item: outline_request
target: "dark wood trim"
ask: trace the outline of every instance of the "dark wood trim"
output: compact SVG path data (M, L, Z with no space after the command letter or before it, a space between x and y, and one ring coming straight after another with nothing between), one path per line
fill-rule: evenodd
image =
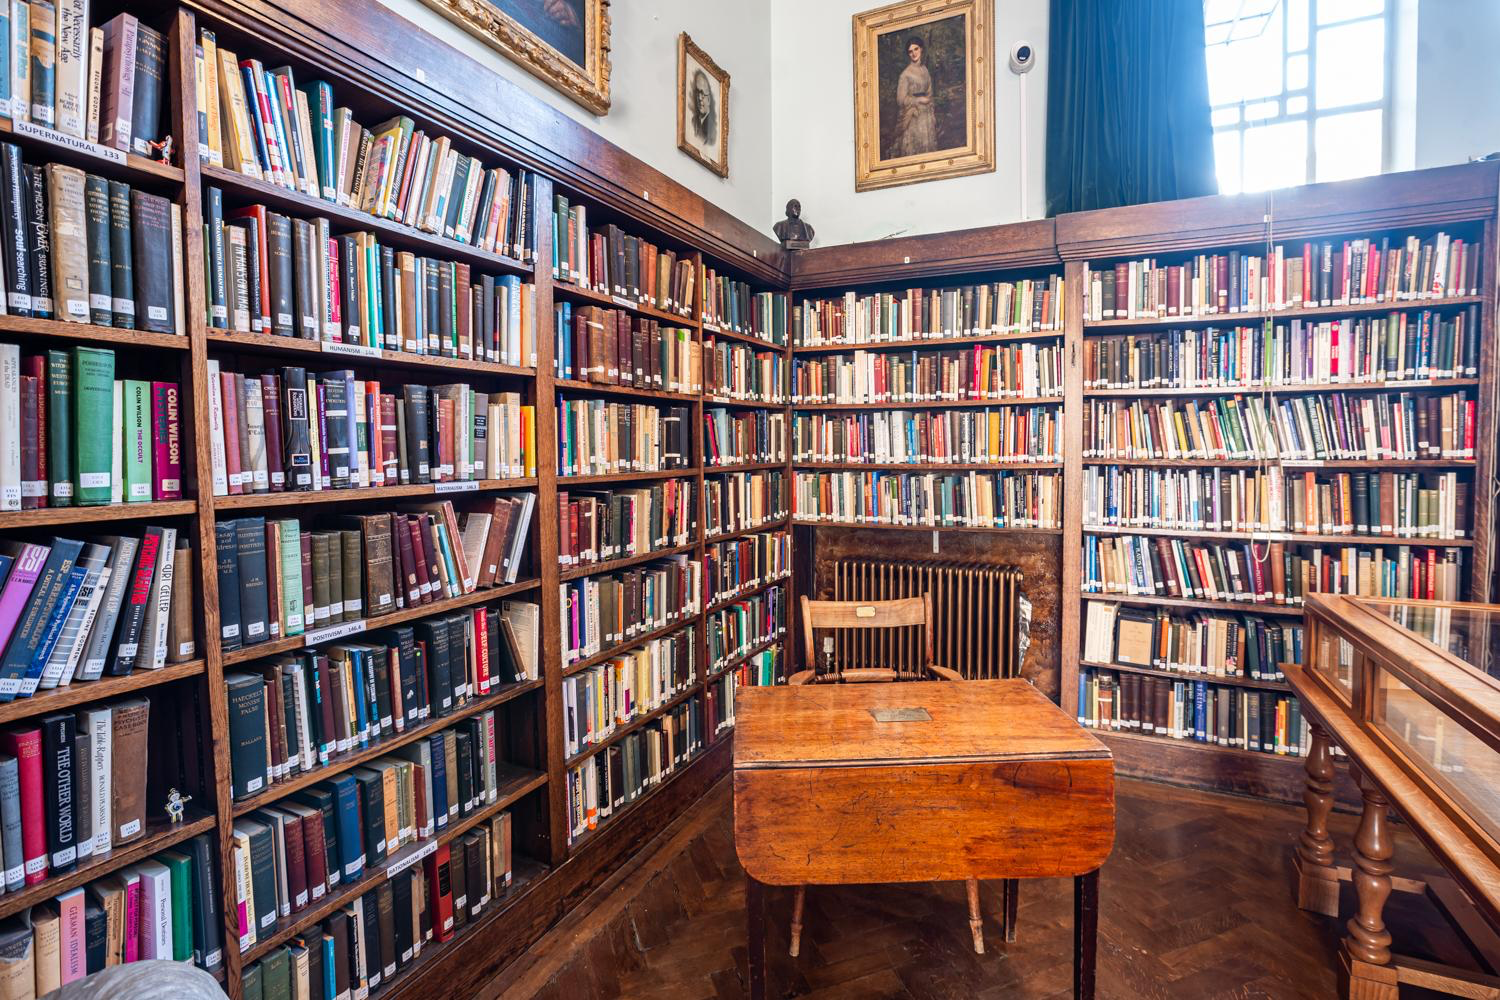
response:
M773 239L721 209L462 52L426 32L376 0L189 0L187 5L261 37L267 45L325 67L329 76L343 75L364 90L414 110L475 145L554 178L567 178L559 187L601 203L683 243L701 247L719 260L762 282L783 285L785 278L780 247ZM279 66L278 54L239 52L245 58L255 55Z
M871 282L897 282L941 275L945 277L989 271L1055 267L1061 262L1056 249L1054 220L1048 219L956 231L815 248L790 254L789 283L793 290L816 289Z

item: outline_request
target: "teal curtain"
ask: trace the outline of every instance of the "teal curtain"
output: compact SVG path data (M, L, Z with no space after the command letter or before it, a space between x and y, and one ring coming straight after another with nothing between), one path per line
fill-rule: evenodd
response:
M1051 0L1046 147L1047 215L1217 193L1207 81L1202 0Z

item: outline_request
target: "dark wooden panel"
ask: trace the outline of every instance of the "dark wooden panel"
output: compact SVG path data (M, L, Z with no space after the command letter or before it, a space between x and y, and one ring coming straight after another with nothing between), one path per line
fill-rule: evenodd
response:
M188 6L230 20L314 63L348 74L364 88L404 107L415 107L459 136L483 147L500 150L523 165L558 178L563 188L596 199L681 241L694 244L764 282L784 284L782 253L777 242L517 86L484 65L416 26L376 0L189 0ZM237 55L267 59L267 66L281 63L273 52L245 52ZM335 100L345 100L335 87Z
M1058 701L1062 622L1061 611L1060 570L1063 541L1060 535L987 533L949 530L939 532L938 553L933 553L932 532L820 527L798 529L796 544L801 551L796 563L808 580L798 580L799 591L819 600L831 597L830 566L837 559L880 557L894 560L962 562L985 566L1015 566L1023 572L1022 594L1032 603L1029 647L1020 673L1054 701Z
M788 254L791 286L796 289L827 288L840 285L876 281L883 282L1006 269L1043 267L1058 264L1053 220L1049 219L972 229L825 247Z
M1072 259L1214 247L1265 241L1269 214L1274 239L1292 239L1384 228L1421 226L1493 218L1500 172L1500 162L1484 162L1390 174L1239 196L1213 196L1063 215L1056 219L1058 252L1065 258Z

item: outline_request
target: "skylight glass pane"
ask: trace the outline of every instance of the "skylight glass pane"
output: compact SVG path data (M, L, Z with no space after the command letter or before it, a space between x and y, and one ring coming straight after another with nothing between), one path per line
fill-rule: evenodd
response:
M1382 13L1385 5L1384 0L1317 0L1317 22L1321 26Z
M1215 133L1214 140L1216 170L1220 194L1240 194L1241 186L1240 153L1240 133L1236 130L1227 130Z
M1283 65L1281 9L1278 5L1264 21L1263 31L1222 45L1209 46L1206 51L1211 104L1216 106L1277 96L1282 92L1282 69Z
M1325 109L1381 100L1384 94L1385 38L1385 22L1379 19L1356 22L1319 30L1317 38L1316 79L1316 107Z
M1331 181L1371 175L1381 172L1383 140L1383 112L1378 109L1320 117L1316 124L1316 181Z
M1298 121L1274 124L1246 129L1244 133L1242 191L1256 191L1301 184L1306 181L1307 123Z

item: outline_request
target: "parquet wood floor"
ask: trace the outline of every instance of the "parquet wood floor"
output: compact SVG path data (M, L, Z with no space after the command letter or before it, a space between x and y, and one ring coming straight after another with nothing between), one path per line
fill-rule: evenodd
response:
M1342 923L1303 912L1293 904L1289 848L1301 824L1301 810L1139 781L1119 781L1116 849L1101 875L1099 995L1110 1000L1322 1000L1336 996L1334 964ZM1046 1000L1071 996L1071 879L1022 882L1017 942L1005 946L998 929L998 884L983 887L988 954L972 953L961 884L810 888L801 958L786 956L791 891L772 893L773 923L768 948L774 996L825 1000ZM735 859L729 786L722 781L631 865L480 995L508 1000L739 1000L746 996L743 874ZM1454 941L1418 903L1400 908L1392 922L1423 937L1434 957L1452 957ZM1433 870L1431 859L1407 832L1398 828L1397 872L1415 877ZM1334 815L1334 833L1345 861L1356 817Z

